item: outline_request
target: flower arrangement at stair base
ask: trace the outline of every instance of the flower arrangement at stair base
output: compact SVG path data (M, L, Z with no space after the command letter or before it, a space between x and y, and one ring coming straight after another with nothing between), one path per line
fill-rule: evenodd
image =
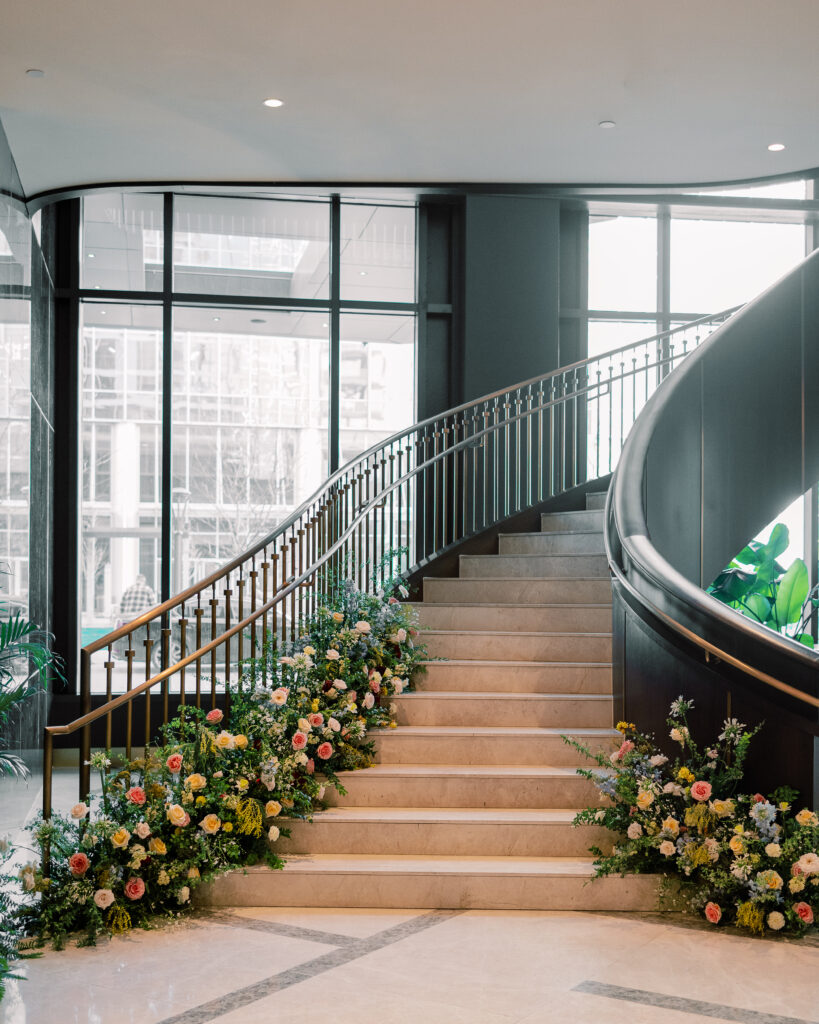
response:
M369 765L372 751L369 729L394 724L388 698L405 689L426 652L412 641L416 632L411 615L392 590L372 597L345 584L340 597L303 624L302 634L284 655L270 649L244 666L242 692L232 691L229 718L218 708L207 712L186 706L164 730L164 742L141 759L114 768L110 754L97 751L90 762L101 778L101 796L31 828L41 856L18 871L24 904L17 917L26 933L60 948L70 933L84 932L84 943L93 944L100 933L116 933L189 908L194 887L227 871L263 862L274 868L284 866L274 847L290 818L309 818L322 799L327 783L343 791L336 772Z
M795 810L795 790L781 789L771 796L737 794L749 745L758 728L750 731L735 720L728 720L714 745L700 749L691 736L687 716L694 704L681 698L672 703L668 723L671 739L679 744L680 754L672 761L658 750L651 736L641 733L633 723L618 723L623 742L611 755L592 754L587 747L567 738L568 743L598 762L599 769L579 769L612 803L605 808L588 808L576 816L575 824L601 824L621 836L609 852L593 847L596 874L661 873L673 886L666 886L664 898L671 906L689 908L713 925L732 924L756 934L784 932L803 934L819 915L819 817L810 809Z

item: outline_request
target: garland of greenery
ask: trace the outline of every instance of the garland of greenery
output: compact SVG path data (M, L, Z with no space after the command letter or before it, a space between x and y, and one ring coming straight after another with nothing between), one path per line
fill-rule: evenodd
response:
M244 665L243 688L231 692L229 720L220 709L181 708L178 717L164 728L162 744L148 750L143 759L115 765L110 752L94 752L90 766L100 774L101 796L31 827L37 857L18 871L23 901L13 912L14 922L33 944L62 947L70 933L82 933L80 944L94 944L100 934L121 932L188 909L194 887L230 870L260 863L282 868L275 844L293 818L310 819L330 784L344 794L337 772L369 766L374 749L369 730L395 726L391 697L407 689L427 652L413 640L417 635L411 612L400 602L408 593L398 582L376 596L358 590L349 582L336 587L329 604L302 624L300 638L282 650L271 649Z
M598 769L579 769L610 802L603 808L588 808L577 815L574 824L601 824L619 836L608 852L593 846L596 875L655 873L665 876L664 898L668 906L689 909L714 925L731 924L755 934L786 932L803 935L819 914L819 817L807 807L794 812L795 791L783 787L770 796L737 794L748 748L759 727L750 731L735 719L727 720L716 742L701 749L692 738L687 718L694 703L681 697L672 703L668 720L671 739L680 746L680 755L671 761L657 747L652 737L639 731L633 723L620 722L617 727L624 737L618 750L608 757L564 736L571 746L597 761Z

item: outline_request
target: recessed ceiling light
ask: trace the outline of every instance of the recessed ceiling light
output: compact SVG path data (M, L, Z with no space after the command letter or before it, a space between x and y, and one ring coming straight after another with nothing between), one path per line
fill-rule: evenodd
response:
M221 318L219 316L215 316L211 319L215 322L219 322Z
M87 255L88 258L90 259L94 259L95 257L95 253L90 253L90 251Z
M103 316L107 315L105 310L100 310L100 315Z
M277 98L268 98L263 101L265 106L272 108L277 108L283 106L283 101Z
M782 143L773 143L767 146L769 151L774 152L779 152L785 150L786 146Z
M616 124L613 120L601 120L598 125L600 128L607 129L615 128Z
M256 318L251 318L251 323L257 324L261 324L266 323L266 319Z
M33 78L41 78L45 76L45 72L41 69L30 68L25 71L26 75Z
M362 270L362 271L359 272L360 276L367 276L367 272Z
M322 325L323 328L327 328L328 327L328 323L324 322Z

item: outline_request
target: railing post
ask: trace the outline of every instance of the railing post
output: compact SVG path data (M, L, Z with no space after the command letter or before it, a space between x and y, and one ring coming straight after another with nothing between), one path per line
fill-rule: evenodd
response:
M87 725L82 728L80 742L79 787L79 801L83 800L89 795L90 785L91 725ZM81 696L80 707L81 717L91 713L91 654L83 649L80 654L81 664Z

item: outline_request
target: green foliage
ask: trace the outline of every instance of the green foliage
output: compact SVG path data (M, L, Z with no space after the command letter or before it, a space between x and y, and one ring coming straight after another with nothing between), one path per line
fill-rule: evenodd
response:
M778 523L773 528L767 543L752 541L733 559L708 588L708 593L745 615L812 648L814 639L806 629L818 603L815 594L809 594L809 578L807 568L802 559L796 558L787 570L779 563L778 558L787 548L790 534L784 524Z
M712 924L731 923L757 934L787 931L802 935L819 913L819 817L806 807L793 814L796 791L782 787L769 797L738 794L749 746L756 733L735 720L728 720L712 746L701 748L692 739L687 714L694 704L681 698L673 703L668 721L671 739L679 745L680 754L672 760L658 750L652 737L639 731L633 723L618 723L623 739L617 752L593 755L583 744L566 740L597 763L597 769L580 769L580 774L592 781L607 800L607 806L588 808L577 815L574 824L594 824L612 830L613 845L592 847L597 875L641 873L658 873L674 884L664 887L675 905L705 916Z

